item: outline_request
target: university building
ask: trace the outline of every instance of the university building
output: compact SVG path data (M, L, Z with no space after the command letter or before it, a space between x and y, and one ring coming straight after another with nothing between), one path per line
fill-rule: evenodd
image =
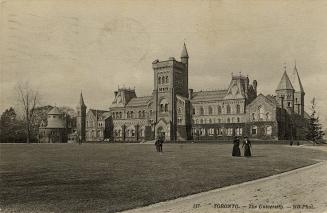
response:
M304 110L304 97L305 93L296 67L295 65L291 80L285 70L273 96L269 95L258 94L256 80L250 81L249 77L241 74L232 75L229 85L224 90L201 91L195 91L189 88L188 80L189 72L189 56L185 43L179 61L172 57L163 61L156 60L152 62L153 74L153 89L151 95L142 97L137 96L135 89L125 88L118 88L114 93L114 99L109 109L102 121L108 119L106 125L108 130L103 138L107 137L114 141L141 141L152 140L163 134L166 140L174 141L197 140L225 140L236 135L259 139L278 139L303 138L306 125L306 114ZM86 107L83 100L78 108L77 130L83 140L91 140L91 135L87 123L94 123L94 117L99 117L95 111L86 113Z

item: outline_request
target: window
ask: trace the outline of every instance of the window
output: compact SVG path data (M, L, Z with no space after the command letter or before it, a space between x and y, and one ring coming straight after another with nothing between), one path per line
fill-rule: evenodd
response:
M144 109L142 112L142 117L145 118L145 114L146 114Z
M127 118L130 118L130 112L127 112Z
M208 131L210 136L213 136L214 134L214 128L210 128L209 131Z
M206 132L206 129L202 128L200 131L201 136L205 136Z
M169 103L165 104L165 112L168 112L168 104Z
M237 118L237 122L239 123L240 122L240 118L238 116Z
M269 112L267 112L266 115L266 119L267 121L272 119L271 118L271 117Z
M211 106L209 106L208 109L208 114L211 115L212 115L213 110Z
M163 112L164 110L164 105L162 104L160 104L160 112Z
M141 118L142 116L141 111L138 112L138 117Z
M218 106L218 114L221 114L222 113L222 109L221 106Z
M203 124L203 119L200 119L200 124Z
M230 118L227 118L227 123L230 123Z
M158 84L161 84L161 77L159 77L158 80Z
M291 108L291 103L290 102L287 103L289 108L290 106Z
M228 106L226 108L227 114L231 114L231 109L230 105L226 105Z
M255 113L252 113L252 119L254 122L255 118Z
M238 136L242 135L242 128L238 127L237 129L236 127L236 135Z
M263 107L261 106L258 107L259 113L259 120L263 120L264 118L264 116L265 112Z
M119 118L122 118L122 112L119 112Z
M241 105L237 104L236 109L237 114L241 113L240 112L240 106Z
M179 106L178 111L178 113L181 113L181 108Z
M168 83L169 82L168 77L167 75L166 77L166 83Z
M213 120L209 119L209 123L212 123L212 121Z
M154 111L150 110L150 116L152 116L153 112Z
M218 122L219 123L221 123L221 119L219 117Z
M257 135L257 126L252 126L251 131L252 136L253 135Z
M232 136L233 134L233 128L228 128L227 130L227 134L228 136Z
M134 118L134 112L132 110L130 113L130 117L133 118Z
M266 126L266 135L270 136L272 133L272 126L268 125L270 126Z
M200 115L203 115L204 114L204 110L203 107L200 107Z
M134 137L135 137L135 130L133 128L131 131L131 136Z
M195 108L192 108L192 114L195 115Z

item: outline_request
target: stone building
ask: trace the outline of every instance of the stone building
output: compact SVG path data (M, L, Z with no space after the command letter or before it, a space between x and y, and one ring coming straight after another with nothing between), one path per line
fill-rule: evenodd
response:
M100 141L104 141L104 139L109 139L111 134L111 113L108 111L92 109L89 109L86 115L86 141L94 141L92 142Z
M68 138L67 138L72 129L72 123L70 118L69 115L60 111L58 107L53 107L48 113L47 119L47 123L43 120L39 128L39 142L42 143L66 143Z
M306 123L304 108L304 91L296 65L293 73L291 82L285 69L274 95L257 94L258 83L254 79L251 84L249 77L241 74L232 75L229 85L224 90L200 91L195 91L189 88L188 80L189 70L189 56L185 43L179 61L172 57L163 61L155 60L152 64L154 78L152 94L144 97L137 97L135 89L121 88L114 92L114 99L110 108L111 118L110 122L112 130L110 137L115 141L142 141L154 139L163 134L166 140L174 141L195 140L225 140L237 135L242 136L246 135L252 138L263 139L277 139L302 138ZM80 108L86 110L85 104L81 101ZM83 123L81 120L76 123ZM94 111L92 116L94 119Z

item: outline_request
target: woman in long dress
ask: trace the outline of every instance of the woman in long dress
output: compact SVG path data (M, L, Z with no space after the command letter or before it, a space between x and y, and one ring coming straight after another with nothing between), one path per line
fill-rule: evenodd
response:
M239 147L240 141L238 137L235 137L233 143L234 144L233 147L232 156L241 156L240 148Z
M251 155L251 143L248 139L248 137L245 137L243 142L242 149L244 146L244 156L246 157L250 157Z

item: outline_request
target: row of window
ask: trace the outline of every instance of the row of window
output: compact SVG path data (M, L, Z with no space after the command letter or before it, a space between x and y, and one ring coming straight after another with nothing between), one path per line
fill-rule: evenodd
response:
M218 119L214 118L213 119L209 118L210 119L194 119L192 120L193 124L204 124L219 123L223 123L224 121L223 119L219 118ZM234 118L233 116L232 118L228 118L226 119L226 123L240 123L240 118L238 117Z
M96 124L93 120L92 122L86 121L86 127L88 128L97 126L96 125ZM104 127L104 123L102 122L98 122L98 127Z
M239 136L243 134L243 128L239 127L235 128L202 128L198 129L194 128L192 130L192 135L195 136L207 136L205 135L212 136L216 135L220 136L225 135L230 136L235 135ZM273 135L272 134L272 126L268 125L264 127L264 135L269 136ZM251 135L254 136L258 134L258 127L256 126L251 126Z
M207 114L208 115L212 115L214 110L212 109L215 109L211 106L208 106L208 108L205 112L204 107L200 106L202 107L199 107L198 113L199 115L203 115ZM227 105L226 108L226 114L231 114L232 110L230 105ZM241 107L238 103L236 106L236 110L235 110L237 114L240 114L241 112ZM217 106L217 110L216 114L222 114L223 110L222 112L222 106L218 105L220 106ZM195 108L193 108L193 114L196 114Z
M158 84L162 84L169 83L169 79L168 76L159 76L158 79Z
M235 135L239 136L243 134L243 128L239 127L235 128L211 128L205 129L207 128L196 129L192 129L192 135L195 136L215 136L213 135L221 136L223 135L232 136L235 130Z
M123 117L123 113L121 112L113 112L112 115L114 119L121 119ZM137 118L146 118L146 116L147 114L145 110L141 111L142 110L138 111ZM127 118L136 118L136 114L135 116L134 111L128 111L126 114ZM149 113L150 116L152 116L152 110L150 110Z
M125 132L125 137L134 137L136 136L136 132L135 129L127 129ZM122 130L119 129L117 130L118 129L114 130L114 136L117 137L122 137ZM144 137L145 131L144 129L140 129L139 132L139 137Z

